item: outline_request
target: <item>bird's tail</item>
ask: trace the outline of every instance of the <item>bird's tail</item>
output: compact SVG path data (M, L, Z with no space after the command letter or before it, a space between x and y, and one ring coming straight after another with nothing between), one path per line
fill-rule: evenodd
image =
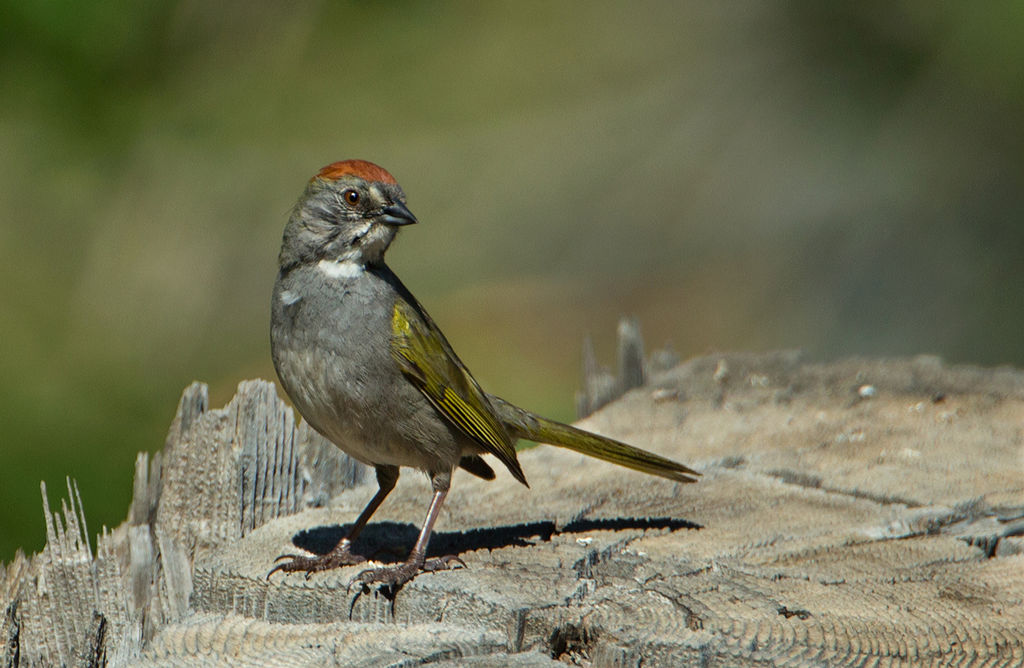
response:
M645 473L687 483L696 482L700 474L688 467L671 460L621 442L538 416L492 396L490 398L506 428L515 437L561 447Z

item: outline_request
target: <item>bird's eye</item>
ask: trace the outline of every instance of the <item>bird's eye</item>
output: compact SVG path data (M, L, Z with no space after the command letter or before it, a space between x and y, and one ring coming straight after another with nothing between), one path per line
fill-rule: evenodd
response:
M350 205L356 205L360 199L360 195L358 191L353 189L349 189L344 191L342 195L345 201Z

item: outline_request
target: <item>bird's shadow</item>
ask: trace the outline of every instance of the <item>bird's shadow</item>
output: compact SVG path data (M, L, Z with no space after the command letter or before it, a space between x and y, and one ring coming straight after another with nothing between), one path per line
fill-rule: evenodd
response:
M702 525L686 520L670 517L575 519L560 528L551 520L452 532L434 532L429 543L428 557L456 555L481 549L493 550L508 547L524 547L539 541L548 542L554 535L583 533L602 530L660 530L703 529ZM384 521L368 524L352 545L353 552L380 562L393 563L403 561L418 537L419 528L412 524ZM348 532L350 525L324 525L297 532L291 542L302 550L319 555L328 554Z

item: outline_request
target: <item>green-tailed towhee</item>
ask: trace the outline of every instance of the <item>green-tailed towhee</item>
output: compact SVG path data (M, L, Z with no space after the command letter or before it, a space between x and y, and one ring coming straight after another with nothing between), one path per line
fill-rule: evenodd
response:
M320 556L283 555L274 570L313 572L366 561L351 551L351 544L397 482L401 466L419 469L429 476L435 493L418 539L405 563L362 571L353 581L402 585L420 572L449 568L458 558L425 559L429 537L457 466L489 481L496 474L480 455L495 455L518 481L527 484L513 445L518 438L553 444L649 474L691 483L699 474L688 467L625 444L537 416L485 392L462 363L434 321L384 261L384 254L400 227L418 222L406 205L403 191L387 171L367 161L350 160L327 165L308 184L285 228L272 300L271 343L273 361L282 385L298 410L310 425L352 457L375 468L379 489L346 535L330 553Z

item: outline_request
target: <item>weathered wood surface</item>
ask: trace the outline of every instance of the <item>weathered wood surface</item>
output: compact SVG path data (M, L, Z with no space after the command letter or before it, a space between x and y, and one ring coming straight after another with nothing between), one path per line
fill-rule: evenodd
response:
M434 553L458 553L469 568L422 575L392 597L346 591L357 567L322 574L264 577L278 553L328 549L374 491L373 479L300 424L268 383L246 381L226 409L209 410L202 385L187 388L162 454L138 459L134 501L124 525L102 533L92 554L74 486L61 513L46 509L47 548L0 568L0 665L423 665L560 665L566 662L595 666L913 664L1021 665L1024 652L1024 373L943 365L933 358L805 363L796 353L707 355L665 371L649 370L646 383L582 422L584 426L677 458L704 472L702 482L688 486L655 479L545 446L520 453L531 490L502 475L491 484L458 472L431 546ZM426 511L430 491L423 476L408 471L355 547L365 553L392 546L384 560L403 558Z

